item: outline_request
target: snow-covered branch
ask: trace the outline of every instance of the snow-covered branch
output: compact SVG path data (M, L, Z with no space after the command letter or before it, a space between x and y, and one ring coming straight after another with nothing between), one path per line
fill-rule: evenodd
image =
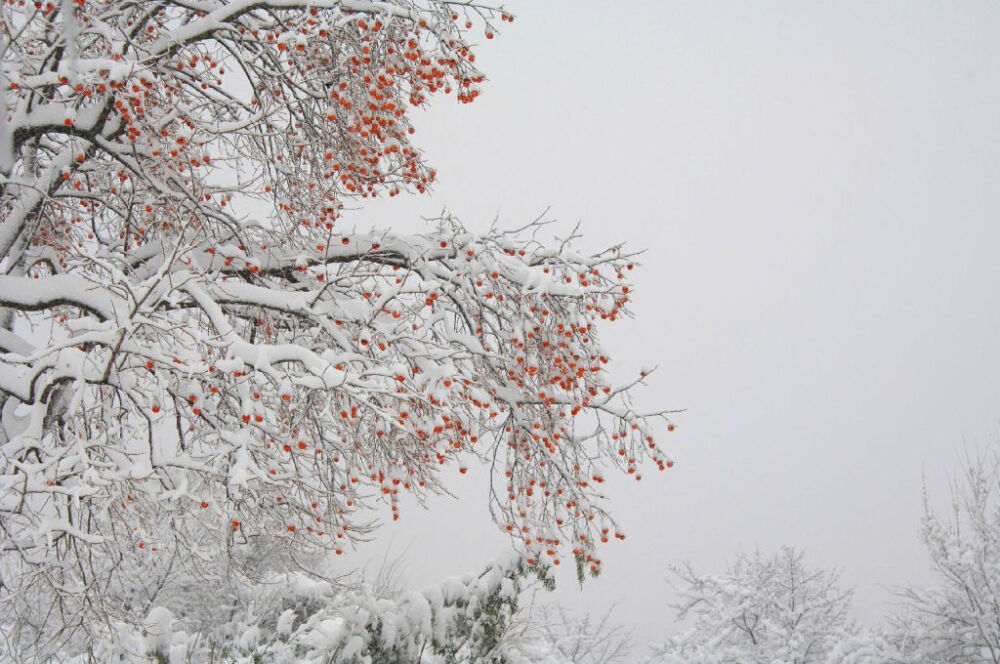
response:
M319 550L337 553L370 532L380 504L398 519L400 495L445 491L445 468L492 459L495 517L530 565L558 564L569 554L579 569L600 572L599 543L624 535L607 512L599 486L613 466L637 478L644 459L663 469L673 465L657 441L672 425L667 411L637 414L629 397L643 377L613 386L597 327L627 314L637 256L618 246L595 253L581 251L575 234L543 243L541 219L511 231L472 232L446 214L424 234L348 230L343 219L346 202L428 190L436 176L411 141L410 109L449 93L465 104L481 95L471 30L491 36L512 16L486 3L430 0L170 0L158 3L76 0L0 5L5 30L3 117L5 156L0 165L0 521L0 549L22 582L0 592L1 614L14 615L41 597L76 626L141 617L138 606L122 609L102 593L115 579L163 565L164 552L194 549L234 562L254 541L276 541L292 556ZM39 648L49 625L15 620L11 633ZM225 573L250 574L236 564Z

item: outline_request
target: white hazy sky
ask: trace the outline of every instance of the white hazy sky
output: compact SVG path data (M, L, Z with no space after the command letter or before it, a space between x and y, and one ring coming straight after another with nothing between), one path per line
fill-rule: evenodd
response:
M509 225L521 224L546 208L567 227L579 220L591 249L622 241L647 251L636 279L635 320L609 326L602 336L623 378L643 365L661 366L639 400L649 407L687 408L666 446L678 464L664 476L649 469L642 483L615 483L612 506L630 539L604 548L607 574L579 589L569 574L560 579L559 600L598 610L616 601L619 621L635 626L639 642L658 639L671 627L666 566L688 558L705 571L719 570L739 551L775 549L783 543L806 549L811 565L840 568L844 584L855 588L858 618L872 624L891 608L893 585L932 580L918 536L923 473L941 505L963 444L989 443L1000 415L1000 223L1000 4L989 2L613 2L526 0L508 3L518 20L479 52L489 80L478 102L464 107L444 98L419 117L418 141L440 174L434 194L368 206L348 219L359 225L406 226L447 206L473 228L483 229L496 216ZM438 498L427 512L409 506L401 523L386 525L356 558L408 547L406 567L416 585L479 567L507 545L488 521L484 475L455 476L458 499Z

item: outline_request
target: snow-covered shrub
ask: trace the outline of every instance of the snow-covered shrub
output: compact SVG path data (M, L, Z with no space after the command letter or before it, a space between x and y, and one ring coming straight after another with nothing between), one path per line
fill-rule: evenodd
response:
M520 555L508 554L487 566L482 572L450 578L423 590L382 594L371 584L359 580L335 581L301 570L270 573L248 586L211 589L197 585L169 589L163 596L173 600L172 606L154 606L141 624L115 623L101 627L104 636L87 645L74 661L112 661L130 664L149 661L173 664L211 661L223 664L275 664L291 662L302 664L473 664L523 664L540 661L538 649L521 642L515 629L521 594L531 583L551 584L544 567L529 566Z

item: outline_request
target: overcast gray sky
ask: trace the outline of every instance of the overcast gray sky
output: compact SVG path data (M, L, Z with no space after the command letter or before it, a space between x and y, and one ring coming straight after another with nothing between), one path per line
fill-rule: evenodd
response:
M446 205L471 227L482 229L496 216L509 225L521 224L546 208L567 227L578 220L592 249L621 241L647 251L636 279L635 320L609 326L602 334L620 377L654 363L661 367L639 399L647 406L687 408L666 446L678 464L664 475L648 470L642 483L615 483L612 507L630 538L605 548L606 575L579 590L570 574L560 579L559 599L598 609L617 601L619 621L634 625L642 642L659 638L670 628L666 566L686 558L705 571L720 570L737 552L791 545L807 549L809 563L841 569L844 583L855 588L858 618L874 623L890 608L892 585L932 578L918 537L923 473L941 505L963 444L988 443L1000 416L1000 223L1000 4L989 2L612 2L525 0L508 4L518 17L478 58L490 80L476 104L460 106L444 98L421 115L416 138L440 173L434 194L370 206L348 218L348 223L411 227L414 217L433 215ZM425 514L411 507L360 554L409 546L407 569L416 584L479 567L507 545L489 522L483 474L455 475L458 499L435 499Z

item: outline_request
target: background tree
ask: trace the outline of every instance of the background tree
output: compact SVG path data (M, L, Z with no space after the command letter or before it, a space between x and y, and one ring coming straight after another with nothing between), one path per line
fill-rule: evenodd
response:
M896 661L946 663L958 662L969 663L1000 662L1000 491L1000 457L994 450L974 457L966 455L961 480L955 484L950 514L944 516L932 510L926 489L924 493L925 514L922 521L921 536L941 583L933 588L910 587L899 592L904 604L893 624L894 641L899 651Z
M610 385L596 325L626 315L634 256L617 247L591 255L574 249L575 234L544 245L541 220L515 230L473 234L449 216L424 235L350 231L343 220L345 202L429 188L435 175L412 144L408 109L443 93L471 103L480 93L471 35L490 37L509 16L501 8L475 2L342 0L65 0L1 3L0 156L0 534L3 634L12 651L47 653L92 637L100 625L140 621L178 574L207 585L211 575L261 580L260 552L281 551L274 564L303 567L317 548L337 553L372 527L370 507L383 500L397 519L399 494L441 491L440 467L478 457L492 464L492 514L533 563L558 564L568 550L582 569L600 571L596 543L624 535L601 506L599 487L610 465L641 478L640 462L671 465L654 436L673 427L662 413L638 414L629 403L633 383Z
M829 662L836 646L853 639L856 629L848 616L852 593L838 588L838 576L831 572L810 570L803 563L804 553L786 547L772 557L758 553L739 556L724 574L709 577L696 572L689 563L674 569L680 601L676 605L679 619L692 621L687 630L658 647L655 662L664 664L676 662L714 664L732 663L795 664Z
M559 605L540 604L533 607L526 618L528 625L523 641L536 643L539 650L546 653L546 662L564 662L576 664L616 664L630 661L633 641L632 632L614 621L614 607L599 615L574 613Z

